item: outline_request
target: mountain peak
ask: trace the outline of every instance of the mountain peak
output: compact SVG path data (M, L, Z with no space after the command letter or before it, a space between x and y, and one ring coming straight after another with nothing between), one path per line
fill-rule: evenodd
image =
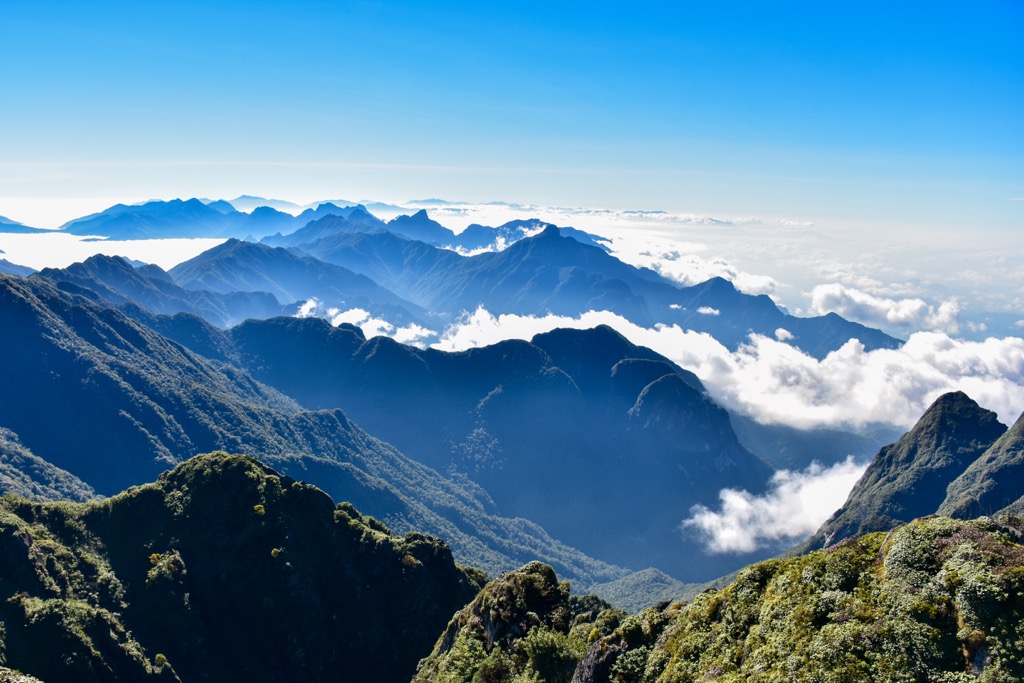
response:
M1006 430L993 412L983 408L961 391L946 393L936 399L914 426L895 443L882 448L850 494L844 506L822 526L810 543L815 547L832 544L851 536L874 531L886 531L912 519L935 513L947 496L947 488L971 466Z
M979 439L990 444L1007 429L999 422L995 413L983 408L961 390L940 395L930 406L907 435L917 445L919 450L915 457L919 462L922 457L933 455L935 450L949 447L963 439L974 443Z

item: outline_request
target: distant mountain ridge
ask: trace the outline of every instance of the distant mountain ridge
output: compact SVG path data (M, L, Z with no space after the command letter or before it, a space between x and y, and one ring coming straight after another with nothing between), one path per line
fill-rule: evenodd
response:
M729 282L718 277L691 287L678 287L653 271L624 264L601 249L562 235L555 226L548 226L539 233L520 240L500 252L463 257L449 251L387 233L334 233L297 247L318 258L364 274L385 287L435 313L451 316L483 305L493 313L578 315L589 310L609 310L645 327L664 322L711 335L732 349L745 342L752 331L774 337L780 327L793 335L792 343L818 359L856 337L867 349L896 347L901 342L879 331L845 320L834 314L813 318L800 318L783 313L768 297L742 294ZM718 311L718 315L705 315L706 310Z
M67 222L60 229L73 235L100 235L113 240L130 240L172 238L248 238L255 239L280 231L291 232L316 219L332 214L346 215L358 207L339 207L327 202L306 210L296 216L269 206L255 207L250 214L237 210L228 202L205 202L195 198L164 201L156 200L137 205L118 204L103 211Z
M95 292L112 305L136 304L156 314L192 313L219 327L226 328L250 318L266 318L297 312L297 306L282 305L270 292L217 292L206 290L188 290L175 284L170 275L156 266L133 267L125 258L97 255L63 269L45 269L36 276L60 283L71 283Z
M172 200L129 206L121 204L65 224L65 232L81 235L97 234L113 239L214 237L263 241L265 245L291 248L366 276L408 302L421 306L424 312L448 321L483 306L493 313L578 315L591 309L615 312L638 325L677 324L684 329L708 333L732 350L747 341L751 333L773 337L784 329L788 342L819 359L855 337L869 350L898 347L900 340L833 314L812 318L794 317L779 309L769 297L745 295L724 279L714 278L695 286L681 287L648 269L632 267L611 256L602 237L571 228L560 228L540 220L511 221L495 229L475 224L457 234L431 219L425 209L384 222L359 205L340 207L326 201L295 216L268 206L255 206L250 214L235 210L230 201ZM260 288L245 282L232 284L232 291L272 291L285 303L283 294L265 281ZM252 206L259 199L241 197L240 206ZM452 249L477 255L460 258Z
M19 222L0 216L0 233L19 234L44 234L50 231L25 225Z
M343 267L323 262L308 256L298 255L282 248L232 239L170 269L169 275L177 283L188 290L209 290L225 295L235 292L269 292L285 303L303 303L314 297L325 306L343 310L361 308L399 324L422 323L427 313L417 305L401 298L365 276Z

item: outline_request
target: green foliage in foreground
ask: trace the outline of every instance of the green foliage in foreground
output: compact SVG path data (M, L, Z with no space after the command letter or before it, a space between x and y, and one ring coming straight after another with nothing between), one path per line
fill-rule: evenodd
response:
M509 595L526 594L514 586L536 584L542 573L529 567L507 585L494 581L452 623L430 657L422 663L416 681L447 681L463 683L538 681L687 683L693 681L863 683L875 682L1008 683L1024 679L1024 548L1020 544L1024 524L1018 519L961 521L936 517L915 521L887 534L870 534L806 556L764 562L745 568L727 588L704 592L688 603L663 604L629 617L609 612L570 617L557 610L526 610L536 618L503 620ZM591 642L581 657L583 641ZM552 577L542 585L557 585Z
M534 562L487 584L473 602L456 614L429 657L422 661L414 681L418 683L523 683L541 681L552 683L569 683L578 662L584 655L590 643L612 631L626 615L593 596L579 597L570 595L568 583L557 581L556 573L548 566Z
M161 476L156 483L136 487L107 500L84 503L34 503L12 496L0 497L0 665L50 681L226 681L339 680L407 681L452 613L469 600L484 584L480 572L456 566L449 548L438 539L414 533L394 537L382 523L362 515L347 503L336 505L320 489L288 479L250 458L219 453L195 457Z

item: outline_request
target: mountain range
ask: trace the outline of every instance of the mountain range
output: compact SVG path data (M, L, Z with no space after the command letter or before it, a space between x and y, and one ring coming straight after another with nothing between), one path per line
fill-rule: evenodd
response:
M303 411L292 399L261 383L239 367L204 358L100 301L91 291L42 279L0 275L0 325L6 331L0 340L0 384L11 389L0 394L0 423L27 452L106 496L153 479L165 468L199 453L220 450L252 453L286 473L297 472L338 499L350 501L397 529L426 531L446 538L462 561L495 573L539 557L586 584L620 578L628 571L594 559L553 538L533 521L504 517L484 490L467 480L449 477L411 459L360 429L340 410Z
M577 316L589 310L610 311L644 327L666 324L709 334L732 350L747 341L751 333L780 338L818 359L856 338L867 350L898 347L900 340L833 314L808 318L789 315L766 296L748 296L720 277L685 288L650 270L626 264L608 253L607 239L592 234L535 220L513 221L495 228L473 224L458 234L432 220L424 210L386 222L370 214L362 205L341 207L325 202L294 216L265 205L245 214L223 200L179 200L117 206L64 224L64 232L118 239L217 237L229 241L170 270L171 282L186 289L220 293L273 294L281 306L301 306L316 298L326 311L358 309L394 328L414 325L422 339L432 339L461 316L482 307L494 314ZM222 327L252 317L268 317L269 300L256 304L243 296L236 306L204 301L155 309L159 312L193 312ZM102 285L131 300L139 288L106 281ZM246 246L262 236L262 249ZM6 270L24 274L28 271L11 264Z
M592 309L613 311L640 325L673 324L707 333L734 349L752 334L791 333L793 344L819 358L855 337L867 348L892 348L900 341L834 316L799 318L718 278L687 288L613 258L601 238L536 221L452 233L421 212L384 223L361 206L318 205L302 220L272 209L243 214L231 202L191 200L116 207L70 225L86 234L101 227L124 238L221 230L226 242L169 270L102 255L66 268L0 277L0 492L0 552L0 681L28 674L47 680L322 680L439 681L938 680L1018 680L1024 675L1021 625L1024 621L1024 415L1009 428L961 391L940 396L905 435L806 432L758 424L717 405L698 376L609 328L563 329L455 353L417 346L310 315L316 308L357 309L391 323L435 329L482 305L494 313L578 315ZM849 452L877 453L846 501L811 538L774 559L739 568L767 556L712 556L679 527L694 504L714 505L722 488L763 493L774 471L842 460ZM253 216L282 228L260 243Z
M868 348L894 348L900 342L879 331L845 320L834 314L812 318L800 318L783 313L767 296L745 295L724 279L716 278L692 287L681 287L650 270L625 264L601 249L562 235L557 227L547 226L540 233L521 239L501 251L467 256L388 233L335 233L295 247L320 259L362 273L390 290L433 313L449 317L484 306L493 314L544 315L551 313L573 317L590 310L608 310L646 328L662 322L709 334L731 349L748 340L750 332L774 337L780 328L792 334L792 344L819 359L856 337Z
M217 348L220 360L231 362L312 410L341 408L360 425L432 468L466 477L483 486L503 511L537 521L557 536L593 555L640 569L655 565L682 579L694 581L727 572L734 560L705 556L697 539L682 539L677 526L695 502L713 504L719 489L727 485L761 491L772 474L771 466L747 450L733 433L728 413L710 399L698 378L648 349L634 345L608 326L587 330L559 330L535 337L532 342L510 341L457 353L405 346L386 337L366 338L359 328L345 324L333 327L321 319L278 318L265 321L251 320L224 333L212 328L197 336L191 324L178 334L174 321L153 322L166 335L199 351ZM599 528L587 523L598 508L612 514Z

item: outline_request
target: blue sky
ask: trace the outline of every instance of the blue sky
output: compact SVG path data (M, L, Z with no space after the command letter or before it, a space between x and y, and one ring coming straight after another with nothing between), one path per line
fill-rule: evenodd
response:
M22 197L158 197L260 193L299 199L334 196L399 200L423 197L673 210L879 225L930 224L955 229L1013 230L1024 216L1024 5L1018 2L800 3L619 3L207 2L197 3L8 3L0 29L0 123L0 200Z

